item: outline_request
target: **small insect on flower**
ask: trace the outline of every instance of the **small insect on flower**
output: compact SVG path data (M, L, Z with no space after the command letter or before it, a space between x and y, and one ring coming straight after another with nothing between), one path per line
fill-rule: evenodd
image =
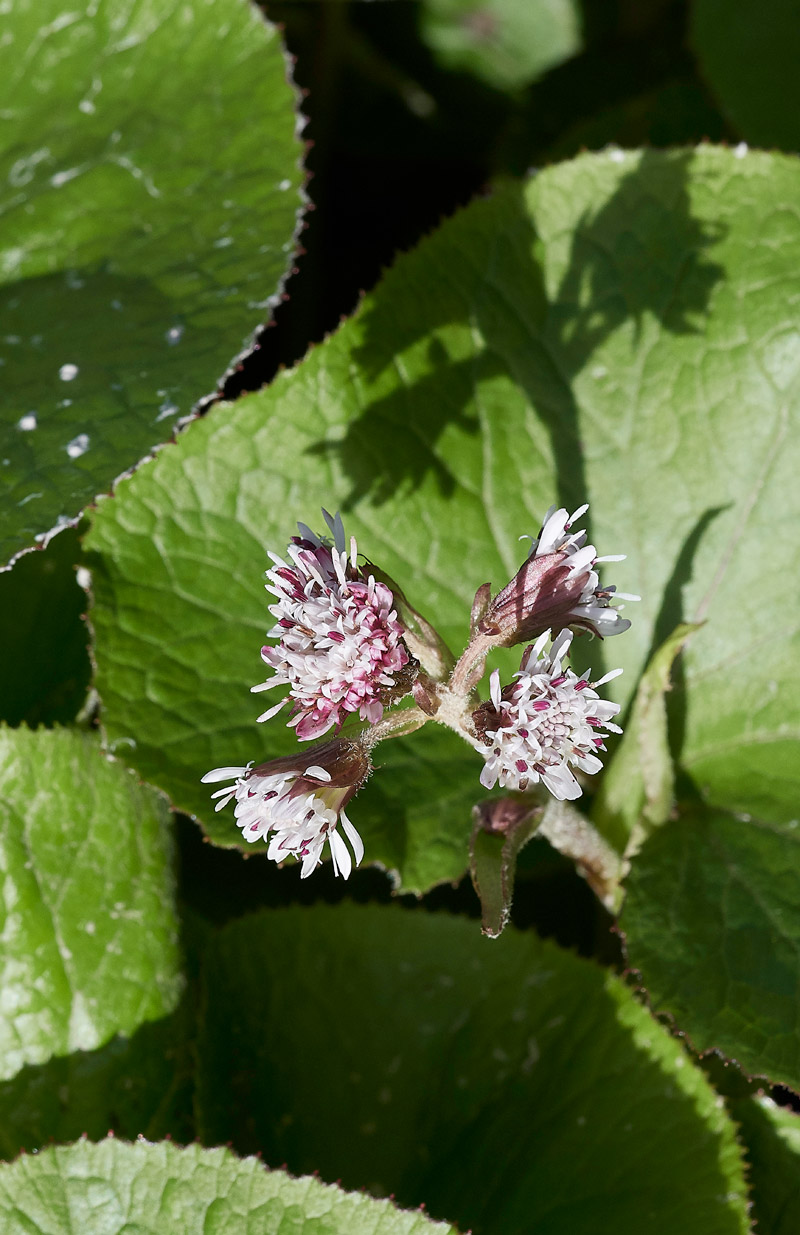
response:
M592 775L603 767L597 752L604 750L605 731L622 732L610 719L620 711L617 704L599 698L597 688L623 672L616 669L592 684L586 675L579 677L564 664L573 636L570 631L562 631L547 654L543 650L551 635L547 630L524 654L513 684L501 690L498 670L490 678L491 700L481 705L472 715L483 746L485 764L479 780L489 790L497 783L510 790L523 790L540 781L559 800L579 798L582 790L572 771L572 766Z
M264 839L269 845L267 857L279 863L292 856L302 863L301 878L305 878L321 863L324 846L328 843L335 873L347 879L354 863L359 866L365 851L361 838L343 809L371 771L368 756L359 743L335 739L299 757L280 758L256 766L231 766L214 769L202 777L203 784L231 780L235 783L213 792L217 811L224 809L233 798L236 802L235 817L244 839L251 843ZM353 856L339 831L340 825L352 848Z
M277 623L267 635L278 643L261 648L262 658L275 675L251 689L255 692L288 685L288 695L258 718L262 722L276 714L291 699L294 713L289 723L302 741L317 739L334 727L338 730L348 715L357 712L361 719L373 724L381 719L384 705L406 694L411 687L410 660L390 588L359 566L356 539L351 537L348 550L341 518L322 511L333 538L320 537L303 524L298 524L300 535L292 538L287 551L288 561L270 553L275 566L267 571L267 588L277 599L269 608Z
M565 508L550 507L538 537L532 539L529 557L506 587L491 600L479 624L479 630L497 646L511 646L537 637L549 629L555 634L566 628L583 628L600 637L622 633L631 625L610 602L614 599L639 600L639 596L616 592L614 585L601 587L595 567L600 563L622 561L626 555L598 556L594 546L586 544L587 534L584 530L573 530L575 522L587 511L589 505L583 505L570 516Z

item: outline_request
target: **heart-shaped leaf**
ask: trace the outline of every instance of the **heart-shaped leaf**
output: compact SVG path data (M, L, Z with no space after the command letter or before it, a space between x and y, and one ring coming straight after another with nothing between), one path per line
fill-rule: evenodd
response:
M388 1235L456 1235L452 1226L432 1222L420 1213L407 1213L362 1194L350 1195L312 1178L294 1179L281 1171L269 1171L256 1159L239 1160L226 1150L141 1141L135 1144L107 1140L97 1145L86 1142L48 1149L34 1157L24 1157L10 1165L0 1165L0 1213L6 1230L66 1235L78 1229L85 1235L162 1235L169 1230L187 1235L290 1235Z
M274 301L289 264L301 197L296 104L278 34L246 0L159 0L143 5L105 0L98 6L65 8L61 0L16 0L3 17L0 63L2 248L0 252L0 354L6 398L0 422L0 500L3 516L0 564L80 509L171 434L201 398L213 392L228 363Z
M655 1010L670 1012L700 1052L718 1048L749 1072L800 1088L800 1029L796 1012L800 999L800 923L796 909L800 899L800 832L796 822L784 828L750 818L737 817L716 811L687 815L652 834L635 859L626 884L626 896L621 917L631 966L639 970Z
M263 912L225 927L205 958L206 1013L200 1036L199 1115L203 1139L229 1140L242 1152L258 1146L268 1159L305 1172L313 1161L324 1176L425 1207L478 1234L641 1233L643 1223L659 1235L748 1231L742 1170L732 1126L703 1074L617 978L533 935L508 929L491 944L467 920L397 908L342 905Z
M0 730L0 843L2 878L2 1002L0 1006L0 1079L11 1078L24 1064L41 1064L52 1056L96 1048L118 1033L131 1034L144 1022L165 1016L175 1008L182 988L173 895L170 818L163 799L101 753L95 740L74 731Z

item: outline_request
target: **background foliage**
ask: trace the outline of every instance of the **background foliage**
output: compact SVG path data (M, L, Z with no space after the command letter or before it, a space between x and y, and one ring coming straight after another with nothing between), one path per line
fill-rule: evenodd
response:
M791 4L668 0L381 0L250 4L247 0L61 5L22 0L5 19L1 255L4 395L0 468L3 532L0 778L0 1210L22 1229L264 1231L333 1232L702 1232L794 1232L800 1194L798 763L797 509L800 256L796 26ZM239 844L231 817L210 813L202 772L291 750L281 719L256 727L267 556L322 505L341 509L360 544L460 648L475 586L506 582L548 504L587 501L600 552L627 552L614 580L643 597L625 638L581 649L596 668L625 667L616 688L627 728L594 795L581 803L626 879L602 907L551 826L519 853L511 925L497 944L480 936L480 905L466 875L479 769L473 752L438 726L378 748L378 771L350 810L365 839L368 865L338 887L327 865L306 882ZM328 1181L297 1180L235 1152Z

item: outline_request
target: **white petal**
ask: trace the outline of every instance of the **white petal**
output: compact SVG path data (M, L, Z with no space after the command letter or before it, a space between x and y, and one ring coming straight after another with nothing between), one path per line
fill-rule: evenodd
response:
M572 574L580 573L591 566L595 560L595 548L591 545L587 545L570 556L568 560L570 568Z
M227 779L240 778L247 769L247 767L237 766L228 766L215 769L205 774L201 779L201 783L213 783Z
M250 693L259 693L273 688L278 685L282 684L282 680L276 677L262 683L255 685L250 688Z
M495 766L486 763L483 768L480 775L480 783L487 789L492 789L496 783L498 774Z
M279 703L260 715L257 719L257 722L263 722L271 718L279 712L285 705L288 700L283 698Z
M356 867L359 866L364 856L364 845L359 833L342 810L340 817L341 823L353 849Z
M533 646L533 655L537 658L539 657L543 648L549 640L552 632L548 629L537 639Z
M621 675L625 671L621 668L618 668L607 673L597 681L592 683L593 688L600 686Z
M306 776L310 776L323 782L328 782L332 779L330 773L325 769L318 765L312 765L306 768L305 773Z
M553 644L550 654L551 664L555 665L556 662L560 662L568 653L573 637L572 630L566 629L561 632Z
M492 671L490 678L490 691L491 699L496 709L499 710L501 705L500 673L498 669Z
M334 869L337 875L341 874L344 879L348 878L352 868L352 860L348 848L336 829L330 832L328 837Z

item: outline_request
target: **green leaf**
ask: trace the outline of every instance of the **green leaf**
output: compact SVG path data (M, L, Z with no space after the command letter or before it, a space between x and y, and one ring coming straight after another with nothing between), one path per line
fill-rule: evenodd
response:
M697 626L681 623L655 652L641 678L630 717L626 723L624 735L610 763L593 806L592 814L593 822L619 853L628 854L637 849L649 831L665 822L673 805L674 777L668 738L667 709L664 696L669 689L674 661Z
M603 153L549 169L522 185L510 184L465 210L397 264L349 322L267 389L212 411L98 508L88 543L94 553L98 681L108 738L135 768L210 826L197 781L208 768L281 754L294 747L281 717L260 728L249 686L265 676L258 650L270 623L262 580L267 550L282 552L298 518L316 526L319 506L342 509L361 550L389 574L457 652L464 644L476 586L504 586L524 556L518 536L536 531L550 502L591 503L589 530L601 553L628 552L610 581L643 596L630 631L601 645L579 640L578 655L627 671L608 691L625 704L653 652L683 619L706 619L682 659L683 683L673 691L675 743L704 792L717 802L779 820L795 816L800 766L792 756L800 724L800 631L790 578L800 571L800 547L775 531L800 519L800 443L796 429L800 374L792 305L800 262L800 223L792 205L800 192L800 166L791 159L703 147L696 151ZM451 878L457 850L464 870L470 806L477 799L479 760L464 746L459 783L444 767L426 807L449 854L440 877ZM389 776L378 773L353 805L355 823L384 790ZM402 761L425 757L431 726L408 739ZM387 859L366 833L367 858Z
M21 1150L36 1151L49 1144L74 1140L84 1135L98 1140L109 1132L132 1139L142 1134L150 1139L169 1137L185 1144L195 1138L192 1036L196 1022L196 1012L183 1000L177 1011L157 1021L147 1021L130 1035L118 1034L98 1049L53 1057L40 1064L28 1064L9 1079L0 1081L0 1158L13 1159Z
M770 1235L794 1235L800 1227L800 1116L790 1109L779 1106L767 1096L761 1095L735 1102L732 1113L740 1126L739 1132L744 1144L749 1165L748 1174L753 1202L753 1213L758 1231Z
M580 8L573 0L423 0L420 16L420 32L424 41L445 68L470 72L498 90L515 90L526 87L547 71L579 52L582 46Z
M3 511L0 564L79 510L157 445L167 440L201 397L214 390L226 366L264 314L288 269L302 193L295 101L278 35L245 0L154 0L146 5L106 0L84 11L65 11L62 0L16 0L6 17L0 55L3 137L0 159L4 237L0 260L3 384L7 393L0 432L0 501Z
M24 1064L40 1064L52 1056L96 1048L118 1033L130 1034L145 1021L158 1019L176 1008L181 988L172 878L169 816L161 796L143 787L122 767L108 762L91 739L72 731L0 730L0 866L2 870L2 1002L0 1006L0 1079L11 1078Z
M716 812L694 814L659 829L645 842L629 873L620 925L626 937L629 964L640 971L654 1010L670 1012L699 1052L717 1048L734 1059L750 1074L765 1075L800 1089L800 1028L797 1011L800 1000L800 922L796 911L800 898L800 834L796 825L784 828L761 821Z
M4 649L0 664L0 719L11 725L67 724L76 718L86 700L91 671L88 647L89 635L83 616L88 606L87 595L77 583L75 569L82 555L76 530L66 528L43 549L20 557L11 571L0 572L0 645Z
M732 1126L700 1071L617 978L533 935L509 930L491 944L467 920L392 907L341 906L261 912L222 929L206 960L206 1012L200 1035L198 1108L203 1138L232 1141L241 1153L258 1146L269 1161L285 1161L294 1172L317 1166L323 1176L425 1207L478 1234L641 1232L643 1220L658 1235L747 1231L743 1178Z
M796 67L800 58L800 26L795 0L738 0L733 4L720 0L695 0L691 8L691 40L702 70L722 106L745 139L755 145L774 146L790 151L800 150L800 86Z
M83 1235L161 1235L168 1231L189 1235L274 1235L394 1235L456 1235L451 1226L434 1223L421 1214L400 1212L387 1201L377 1201L365 1195L348 1195L313 1178L293 1179L282 1171L270 1171L254 1158L240 1160L224 1148L204 1149L194 1144L183 1148L167 1143L127 1143L107 1140L99 1144L81 1142L67 1147L57 1146L0 1168L0 1213L7 1231L69 1235L78 1228Z

